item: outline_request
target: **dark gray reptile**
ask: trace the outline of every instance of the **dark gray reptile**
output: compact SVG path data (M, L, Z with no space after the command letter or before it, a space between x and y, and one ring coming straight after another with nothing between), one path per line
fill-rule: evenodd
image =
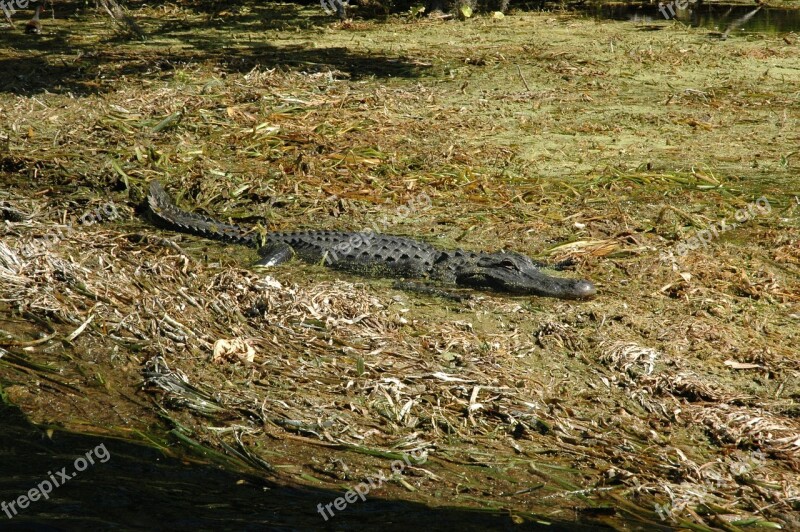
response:
M541 264L519 253L504 251L491 253L438 249L427 243L409 238L369 232L309 231L260 233L179 209L156 180L150 183L148 201L150 208L157 218L175 230L218 240L259 248L263 257L259 265L271 266L287 261L294 255L309 263L322 263L334 269L365 275L431 280L457 286L568 299L587 299L595 296L596 290L592 282L550 276L540 270Z

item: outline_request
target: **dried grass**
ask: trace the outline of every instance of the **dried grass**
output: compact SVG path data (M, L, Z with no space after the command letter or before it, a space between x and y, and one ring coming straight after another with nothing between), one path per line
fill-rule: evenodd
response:
M719 163L705 141L727 146L746 133L765 139L777 105L792 106L785 85L768 77L757 82L776 94L744 97L755 81L740 69L717 94L700 100L681 90L678 100L715 106L718 120L737 125L696 136L700 110L669 104L665 81L678 65L707 83L704 72L731 67L698 45L690 29L655 38L664 53L656 54L637 32L609 33L609 26L539 14L500 21L512 42L494 43L480 21L468 27L478 48L469 51L437 41L451 29L442 22L423 22L416 44L401 32L383 32L366 60L345 46L376 27L320 29L312 36L327 43L309 52L299 45L309 34L281 33L288 49L226 41L225 56L140 48L99 48L88 80L71 80L84 97L50 96L47 118L28 123L41 109L35 98L11 97L3 108L16 125L14 151L0 160L5 177L28 172L0 201L0 303L10 316L2 325L0 373L15 375L7 394L38 420L129 436L161 419L182 442L224 455L285 481L340 487L357 483L410 451L423 452L428 460L396 476L380 495L497 508L535 519L561 519L577 509L592 522L624 526L736 529L750 525L791 524L798 509L798 340L797 211L790 183L765 179L790 175L793 168L770 168L751 181L740 178L750 162ZM134 211L146 183L158 176L199 212L267 228L380 229L434 239L443 245L512 250L575 258L581 273L599 282L601 298L585 304L483 295L462 303L403 294L383 282L336 275L317 267L291 264L264 275L248 270L248 251L164 232L144 223ZM683 257L667 255L676 245L765 192L776 210ZM75 220L113 198L122 219L80 227ZM646 64L660 74L646 100L627 84ZM672 135L702 171L685 168L687 156L670 146L652 152L662 137ZM434 208L394 216L422 192L430 196ZM625 141L626 154L604 150L605 134ZM110 65L131 75L124 85L101 74ZM789 145L775 139L763 145L764 161ZM773 43L776 61L795 61L796 54ZM588 91L603 115L585 118ZM622 57L608 50L608 39L627 50ZM403 53L387 57L382 50L394 46ZM739 43L752 52L761 44ZM613 63L616 76L602 74Z

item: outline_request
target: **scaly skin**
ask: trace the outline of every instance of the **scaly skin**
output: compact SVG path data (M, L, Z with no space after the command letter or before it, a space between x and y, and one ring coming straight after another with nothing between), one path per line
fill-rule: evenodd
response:
M157 181L152 181L148 200L150 208L157 218L176 230L209 238L268 250L277 246L289 247L298 257L310 263L322 263L334 269L364 275L421 279L427 279L457 286L566 299L589 299L595 295L596 289L592 282L551 276L542 272L538 264L527 256L512 252L483 253L460 250L443 250L411 238L367 232L308 231L296 232L270 232L263 235L253 230L223 223L208 217L184 211L178 208Z

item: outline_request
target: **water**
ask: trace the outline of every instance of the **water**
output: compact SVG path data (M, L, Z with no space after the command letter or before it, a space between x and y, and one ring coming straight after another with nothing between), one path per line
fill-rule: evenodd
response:
M739 34L761 33L778 34L800 31L800 9L785 9L760 7L754 4L722 4L668 0L661 3L621 4L603 4L587 7L588 11L597 19L626 20L647 25L651 29L655 29L652 25L665 25L671 20L677 20L695 27L706 28L733 36Z
M17 409L0 402L0 505L0 531L120 530L238 530L407 530L421 527L433 530L542 530L556 532L597 530L573 522L557 523L544 527L514 525L508 514L470 511L466 509L431 508L419 503L386 500L374 497L350 506L325 522L317 511L317 505L331 502L343 495L344 491L282 485L269 480L235 472L225 471L212 465L193 463L166 457L157 450L118 440L55 431L50 438L40 429L29 424ZM26 508L10 508L9 504L51 478L64 484L51 490L46 498L28 502ZM80 464L82 471L77 472L78 458L93 450L94 464ZM74 472L75 476L64 481L60 471L67 476Z

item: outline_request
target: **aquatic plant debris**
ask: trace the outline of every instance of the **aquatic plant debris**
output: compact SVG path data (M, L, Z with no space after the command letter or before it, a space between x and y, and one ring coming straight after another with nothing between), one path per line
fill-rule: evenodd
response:
M232 467L247 468L282 483L347 491L408 455L426 455L425 463L406 467L368 496L483 509L526 522L605 524L617 529L799 527L798 523L800 284L797 84L800 58L793 35L719 36L670 22L651 32L627 21L590 21L565 12L511 12L501 20L479 14L462 21L431 18L331 21L315 6L272 3L230 5L212 14L183 4L131 10L147 41L120 41L104 16L87 11L49 23L42 39L0 49L0 56L18 69L1 81L0 173L0 381L4 395L36 422L139 441L170 442ZM153 178L182 193L179 204L260 230L355 230L376 226L446 247L511 250L556 262L567 259L598 286L599 299L580 303L480 294L466 302L403 292L384 280L366 280L295 262L260 273L250 269L255 252L153 228L139 207ZM683 254L667 253L764 197L771 207ZM424 192L431 208L401 210ZM91 217L111 201L117 218Z

